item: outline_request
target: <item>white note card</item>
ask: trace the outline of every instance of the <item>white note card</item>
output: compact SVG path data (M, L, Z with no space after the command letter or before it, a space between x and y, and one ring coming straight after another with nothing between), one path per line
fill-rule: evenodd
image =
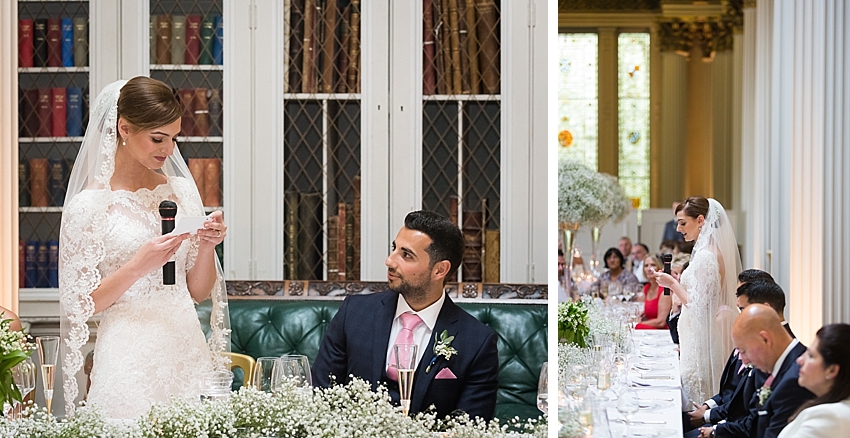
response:
M187 233L195 235L199 229L203 229L205 221L212 220L206 216L195 217L187 216L176 218L175 229L169 234L180 234Z

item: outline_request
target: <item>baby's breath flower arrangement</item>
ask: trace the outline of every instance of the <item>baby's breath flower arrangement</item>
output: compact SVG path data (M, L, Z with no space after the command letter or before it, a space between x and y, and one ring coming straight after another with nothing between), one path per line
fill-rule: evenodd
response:
M565 224L584 225L592 227L601 227L613 219L618 222L628 214L631 204L615 177L594 171L582 164L571 160L560 160L558 172L558 222Z
M580 347L587 347L586 339L589 333L588 318L588 309L583 301L569 301L560 303L558 307L558 337L560 342L575 344Z
M22 331L12 330L10 328L11 319L2 319L0 322L0 399L0 404L7 403L11 404L15 401L19 402L23 399L20 390L15 383L12 374L12 368L27 359L33 352L34 346L26 342L27 336Z

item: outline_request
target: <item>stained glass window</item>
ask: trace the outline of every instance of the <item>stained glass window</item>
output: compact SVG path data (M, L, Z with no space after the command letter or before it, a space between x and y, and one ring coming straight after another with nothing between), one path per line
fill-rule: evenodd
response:
M618 37L618 65L619 181L637 208L648 208L650 204L649 146L650 130L650 94L649 77L650 67L649 63L650 39L648 33L621 33Z
M561 33L558 37L559 74L558 87L558 124L557 145L560 158L570 158L585 164L593 169L597 169L598 140L598 35L594 33Z

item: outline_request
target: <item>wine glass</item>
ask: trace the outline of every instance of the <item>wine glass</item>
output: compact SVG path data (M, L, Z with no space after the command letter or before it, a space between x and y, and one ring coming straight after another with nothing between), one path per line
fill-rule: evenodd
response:
M393 346L395 355L395 364L397 371L400 400L404 415L408 416L411 401L414 373L418 349L418 345L414 344L396 344Z
M539 378L537 398L537 406L539 410L548 416L548 362L543 362Z
M13 379L21 394L21 400L24 400L28 395L36 386L36 367L31 358L27 357L26 359L12 368L12 373ZM22 403L18 403L16 410L21 407Z
M52 402L55 378L55 369L58 361L59 343L59 336L43 336L41 337L36 337L36 340L42 373L42 380L44 388L45 403L48 413L51 413Z
M624 389L621 393L617 401L617 410L625 417L626 423L626 431L625 436L630 437L630 426L632 421L632 417L639 409L639 404L637 392L632 389Z
M296 389L300 394L305 395L311 391L312 387L312 377L308 358L303 355L283 355L276 360L273 371L273 388L279 388L282 381L289 380L295 384Z
M272 392L273 388L272 382L274 366L278 358L276 357L259 357L256 361L251 378L251 385L259 391L266 392Z

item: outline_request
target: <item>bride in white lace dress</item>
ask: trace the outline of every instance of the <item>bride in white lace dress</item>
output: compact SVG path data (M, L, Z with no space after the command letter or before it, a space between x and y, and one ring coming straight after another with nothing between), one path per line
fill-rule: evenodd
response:
M678 329L680 340L680 366L683 388L688 399L700 403L714 395L719 388L721 375L726 359L732 350L731 327L738 313L735 303L735 290L738 274L741 270L741 263L733 230L725 210L716 200L699 197L690 197L677 207L677 230L683 234L686 241L696 241L688 268L682 273L681 284L668 274L657 272L656 277L660 286L670 288L683 303Z
M153 403L169 401L173 397L198 400L202 375L224 365L221 353L229 348L229 323L223 279L213 248L224 240L226 229L221 212L216 212L196 235L161 235L160 201L170 200L178 204L177 217L205 215L198 192L174 141L180 131L182 109L171 89L160 81L139 77L108 85L96 99L87 131L72 173L60 233L60 287L63 345L63 381L67 415L72 415L79 390L76 377L82 364L81 348L89 339L88 321L94 314L101 313L87 403L102 411L108 418L133 419L148 412ZM193 304L213 296L212 336L206 340ZM176 285L163 285L162 266L171 259L175 261Z

